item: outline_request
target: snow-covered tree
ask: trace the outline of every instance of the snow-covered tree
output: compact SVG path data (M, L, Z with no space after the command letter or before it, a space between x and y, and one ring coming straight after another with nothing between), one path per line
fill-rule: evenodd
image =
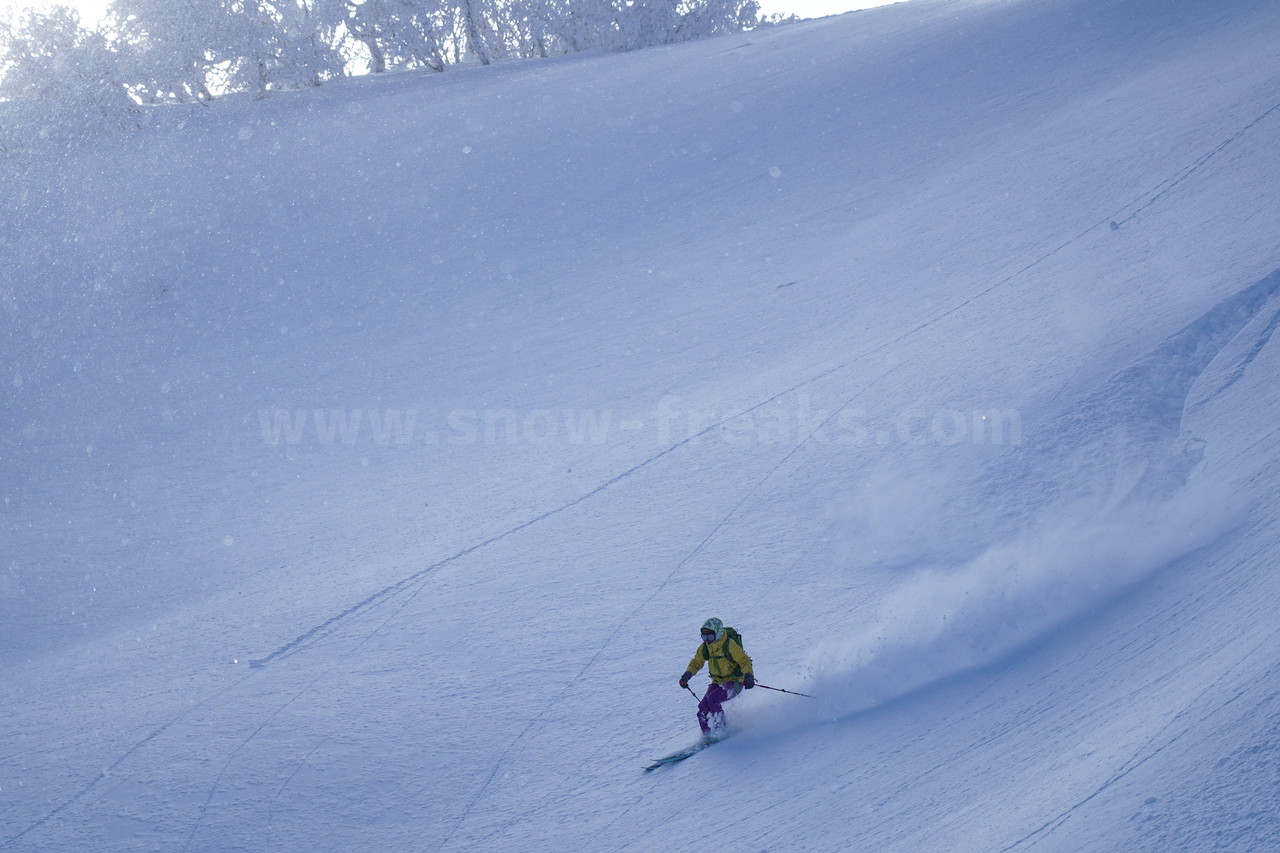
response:
M114 0L109 10L109 19L120 40L120 49L138 97L146 102L207 101L213 97L213 89L223 87L223 78L234 58L228 43L235 38L236 22L232 18L230 4L225 0Z
M686 41L740 31L757 24L761 16L758 0L635 0L623 4L619 10L618 20L624 46L630 49Z
M227 83L230 88L250 90L259 98L269 89L293 88L318 85L324 81L342 75L346 64L340 48L341 32L347 18L347 7L343 0L234 0L230 10L231 38L227 41L230 64Z
M269 90L318 84L351 71L362 57L376 73L393 67L441 70L452 64L539 57L590 50L633 49L740 30L760 23L758 0L113 0L104 29L83 30L74 12L62 7L47 13L30 13L0 29L0 69L8 67L0 97L43 103L54 113L72 103L99 116L115 113L135 101L150 104L212 100L215 94L240 91L263 97Z
M348 13L345 0L115 0L110 11L142 99L150 101L208 100L217 92L248 91L260 97L269 89L314 85L343 73L346 62L340 50L341 34Z
M464 35L467 52L482 64L487 65L501 56L495 57L496 39L491 37L494 23L497 18L491 0L457 0L456 10L460 16L459 24Z
M47 12L30 11L0 26L0 99L6 100L5 140L7 147L51 135L62 137L107 128L128 122L136 105L127 95L116 54L102 32L81 27L77 12L67 7L55 7Z
M448 35L448 9L436 3L422 0L351 0L346 29L369 53L371 71L379 74L391 67L419 68L423 67L438 71L445 70Z

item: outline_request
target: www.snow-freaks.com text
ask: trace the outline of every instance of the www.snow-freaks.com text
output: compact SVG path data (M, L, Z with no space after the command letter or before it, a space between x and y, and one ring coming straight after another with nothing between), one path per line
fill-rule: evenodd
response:
M648 409L622 411L614 408L546 407L522 409L511 407L461 407L444 410L425 407L381 408L262 408L256 413L263 443L270 446L301 446L520 445L597 445L648 438L661 447L693 441L720 441L734 446L817 444L859 445L1018 445L1023 437L1019 410L999 407L911 409L888 413L856 408L821 407L804 394L739 411L692 405L680 397L664 397Z

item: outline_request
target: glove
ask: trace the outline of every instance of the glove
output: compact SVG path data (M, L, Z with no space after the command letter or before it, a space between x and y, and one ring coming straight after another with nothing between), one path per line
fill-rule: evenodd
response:
M687 688L689 681L692 677L692 673L686 671L679 680L679 683L682 688Z
M745 689L753 689L756 685L756 681L753 673L747 673L744 678L743 684Z

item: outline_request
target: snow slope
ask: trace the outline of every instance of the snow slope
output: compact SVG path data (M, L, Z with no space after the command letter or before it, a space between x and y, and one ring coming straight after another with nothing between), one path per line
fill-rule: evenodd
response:
M5 160L2 420L0 847L19 850L436 849L1109 850L1262 850L1280 846L1275 793L1277 477L1280 173L1280 8L1264 0L915 0L833 19L657 50L342 83L287 96L158 114L149 129L56 155L31 152ZM818 694L816 701L756 690L733 705L741 735L678 766L644 776L643 762L694 738L693 699L675 684L710 614L742 630L764 683Z

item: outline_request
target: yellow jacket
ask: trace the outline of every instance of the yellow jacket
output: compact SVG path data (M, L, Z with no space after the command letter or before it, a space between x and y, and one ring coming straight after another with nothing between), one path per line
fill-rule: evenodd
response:
M697 673L706 662L713 682L718 684L730 681L740 681L743 675L753 672L751 660L739 644L733 641L726 633L719 641L708 644L700 644L688 667L688 672Z

